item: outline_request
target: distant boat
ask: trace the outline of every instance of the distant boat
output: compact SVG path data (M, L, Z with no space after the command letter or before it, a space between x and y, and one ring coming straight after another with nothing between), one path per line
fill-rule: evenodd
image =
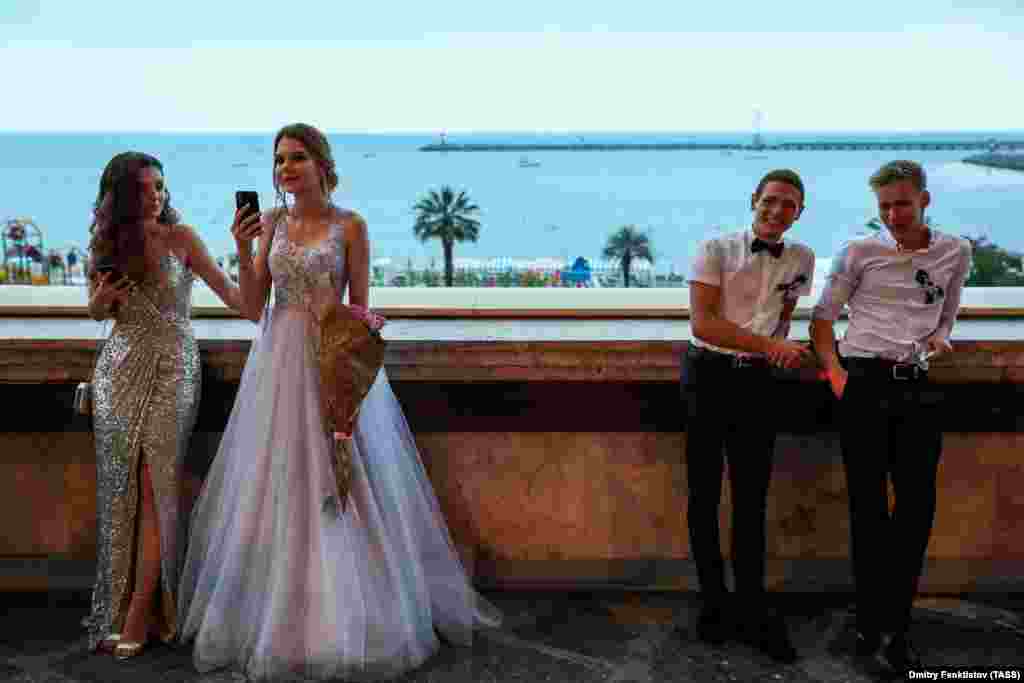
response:
M377 157L376 156L376 154L372 152L367 152L363 154L363 157L368 159Z
M237 168L249 167L248 166L249 164L245 162L235 162L237 163L232 163L232 167Z
M525 156L521 156L517 165L521 168L533 168L541 166L541 163L538 161L532 160Z

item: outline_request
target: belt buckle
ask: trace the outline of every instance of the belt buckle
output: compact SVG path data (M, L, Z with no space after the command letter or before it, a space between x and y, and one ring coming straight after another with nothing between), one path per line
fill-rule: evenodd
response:
M892 366L892 375L893 379L901 381L914 380L918 380L920 373L920 367L915 364L909 364L897 363ZM908 372L905 375L903 372L904 370Z

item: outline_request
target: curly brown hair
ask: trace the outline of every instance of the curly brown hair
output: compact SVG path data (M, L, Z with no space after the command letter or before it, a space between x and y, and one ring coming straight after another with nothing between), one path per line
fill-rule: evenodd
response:
M303 123L294 123L282 127L275 136L273 147L275 154L279 143L282 138L289 138L300 142L317 164L321 171L321 186L326 196L334 191L339 183L335 162L326 135L313 126ZM278 186L273 164L272 167L272 179L279 201L284 205L284 193Z
M107 164L101 177L94 209L94 219L89 229L91 236L89 246L91 265L105 261L130 278L140 282L146 277L144 253L145 240L141 210L142 206L141 171L147 168L154 168L163 173L163 167L160 161L151 155L133 151L116 154ZM165 190L165 199L159 222L168 225L176 225L180 219L179 214L170 206L170 194Z

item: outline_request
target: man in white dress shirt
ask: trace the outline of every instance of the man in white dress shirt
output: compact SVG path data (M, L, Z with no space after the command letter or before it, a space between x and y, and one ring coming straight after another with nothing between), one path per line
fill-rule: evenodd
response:
M769 607L765 587L765 511L776 433L774 419L775 381L770 372L771 366L794 368L811 359L810 348L787 339L791 317L799 296L810 294L814 269L814 255L808 247L782 238L804 210L804 186L796 172L783 168L764 175L751 197L752 227L701 243L689 279L692 337L683 360L682 385L688 408L686 452L690 546L697 568L703 602L696 629L699 639L716 645L732 637L751 644L778 661L791 662L797 657L782 619ZM720 545L719 514L724 460L727 452L732 493L732 552L736 594L732 601L726 587Z
M928 359L951 351L949 338L958 310L962 288L970 270L971 248L968 241L936 230L925 222L924 211L931 201L923 168L913 161L896 161L884 165L869 179L886 231L851 241L835 256L828 282L813 313L811 338L839 406L841 449L846 472L851 522L851 551L857 596L857 654L900 672L920 664L907 639L910 613L932 527L936 502L936 475L942 447L942 428L926 408ZM832 325L845 305L849 310L849 326L837 346ZM898 506L889 513L887 484L891 476Z

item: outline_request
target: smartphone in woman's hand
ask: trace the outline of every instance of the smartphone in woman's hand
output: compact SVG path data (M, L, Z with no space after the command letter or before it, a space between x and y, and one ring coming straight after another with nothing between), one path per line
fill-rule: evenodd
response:
M236 191L236 209L240 209L244 206L248 207L242 217L243 219L253 213L259 214L260 210L259 205L259 197L257 192L253 191Z
M95 268L96 272L100 274L109 273L109 275L106 281L112 284L122 279L123 275L111 261L104 261L97 264Z

